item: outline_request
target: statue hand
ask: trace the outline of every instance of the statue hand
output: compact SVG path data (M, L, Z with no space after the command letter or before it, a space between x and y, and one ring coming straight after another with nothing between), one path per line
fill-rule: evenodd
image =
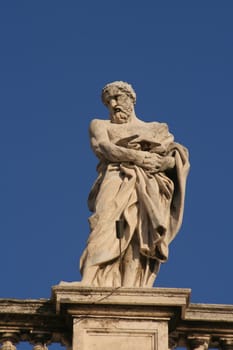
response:
M168 169L172 169L175 165L175 160L174 158L170 156L167 156L163 158L163 161L161 166L160 171L164 171Z
M151 170L155 170L156 172L160 171L161 168L163 164L163 157L162 157L157 154L153 153L145 152L146 154L143 160L143 162L142 166L147 169Z
M164 157L154 153L145 152L146 154L143 160L143 162L141 166L149 170L155 171L156 172L165 171L165 170L173 168L175 165L175 159L172 157L168 156Z

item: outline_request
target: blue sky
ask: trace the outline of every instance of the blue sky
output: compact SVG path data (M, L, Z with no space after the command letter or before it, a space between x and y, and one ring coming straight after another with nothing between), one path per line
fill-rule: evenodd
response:
M0 181L0 217L1 251L0 256L1 298L49 298L51 287L62 281L79 281L78 261L89 233L88 222L87 195L96 176L95 169L97 162L89 146L88 126L92 118L108 118L108 113L100 100L101 89L108 81L121 80L131 82L137 93L136 113L142 120L167 122L177 141L187 146L190 152L191 169L188 182L183 226L175 241L171 244L169 261L161 269L155 285L161 287L192 288L192 302L219 303L232 303L233 287L232 275L233 217L232 149L233 111L233 1L200 0L134 1L120 0L116 3L103 0L2 1L0 3L0 158L1 162Z

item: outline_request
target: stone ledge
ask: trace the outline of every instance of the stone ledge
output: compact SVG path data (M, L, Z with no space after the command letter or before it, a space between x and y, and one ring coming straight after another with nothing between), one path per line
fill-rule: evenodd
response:
M81 286L76 283L67 284L52 287L52 299L56 304L56 310L59 311L62 304L73 304L80 305L85 304L90 305L114 305L131 306L138 307L136 306L148 307L152 306L165 307L179 307L184 311L189 303L191 289L163 288L129 288L119 287L115 289L109 288L89 287Z
M219 322L233 322L233 305L215 304L190 304L187 309L185 313L185 320L190 320L195 321L193 320L205 321L212 322L210 321Z
M114 289L108 288L94 288L81 286L77 283L54 286L52 290L52 298L35 300L31 299L26 300L16 299L0 299L0 337L7 333L15 333L20 340L33 342L39 336L50 342L70 343L74 318L81 322L88 318L93 325L95 320L101 323L104 319L115 324L122 324L130 319L134 322L160 322L168 324L170 338L179 339L180 346L187 343L188 339L206 336L210 337L210 347L217 347L225 339L233 340L233 305L209 304L189 304L190 289L164 288L147 288L143 289L123 288Z
M63 344L69 344L71 341L71 331L64 320L63 315L57 315L55 311L55 307L51 300L44 299L36 300L28 299L24 300L18 299L0 299L0 339L5 334L15 334L20 341L26 341L33 342L33 340L39 337L46 340L48 342L59 342Z
M49 299L41 299L37 300L31 299L0 299L0 314L8 313L17 314L28 314L32 315L39 314L54 314L54 306Z

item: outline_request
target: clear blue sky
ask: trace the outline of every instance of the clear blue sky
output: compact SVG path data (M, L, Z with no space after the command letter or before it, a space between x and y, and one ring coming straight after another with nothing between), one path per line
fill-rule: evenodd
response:
M136 110L138 116L145 120L167 122L177 141L187 146L190 152L191 168L188 184L183 225L178 236L171 246L169 262L162 267L156 283L158 287L192 288L192 302L233 303L232 255L233 239L232 219L233 215L233 158L232 154L233 108L233 2L229 0L126 1L54 0L27 1L1 0L0 5L0 166L0 222L1 244L0 260L1 298L49 298L52 285L58 284L61 280L70 281L80 280L78 262L89 232L86 200L91 186L96 176L95 166L97 162L89 146L88 125L93 117L107 118L108 114L99 98L101 89L106 83L115 80L123 80L132 83L137 93L138 99Z

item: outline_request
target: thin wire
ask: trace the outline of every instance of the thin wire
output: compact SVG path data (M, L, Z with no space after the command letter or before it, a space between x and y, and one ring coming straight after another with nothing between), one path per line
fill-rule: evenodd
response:
M122 253L122 247L121 242L121 238L120 236L119 243L120 259L120 264L119 268L120 272L120 278L121 288L123 284L123 268Z
M121 286L117 286L119 287L115 287L108 295L106 295L103 297L93 302L92 304L95 304L100 302L105 299L109 297L117 290L121 288Z

